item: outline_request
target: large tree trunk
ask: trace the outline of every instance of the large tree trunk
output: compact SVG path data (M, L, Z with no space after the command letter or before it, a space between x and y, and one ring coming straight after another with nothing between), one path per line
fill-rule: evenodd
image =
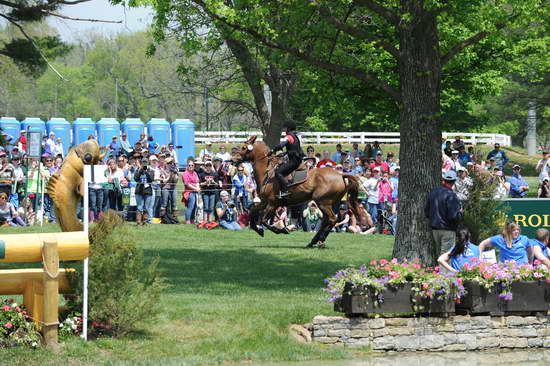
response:
M401 172L399 188L400 193L398 210L399 214L398 229L393 252L394 258L411 260L418 259L425 265L434 264L439 249L434 247L430 228L424 214L427 195L439 182L441 175L441 146L440 104L441 65L439 51L436 18L422 9L422 0L401 0L402 11L412 15L412 22L400 25L400 46L401 60L399 68L400 78L400 90L402 101L400 113L400 162Z

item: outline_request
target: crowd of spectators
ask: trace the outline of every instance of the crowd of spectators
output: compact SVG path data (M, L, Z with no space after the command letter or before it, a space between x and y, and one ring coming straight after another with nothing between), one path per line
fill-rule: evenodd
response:
M108 152L94 171L98 171L89 187L89 213L80 212L80 216L87 214L91 223L102 216L107 209L119 211L127 219L141 225L153 222L194 224L199 228L208 230L219 227L231 230L239 230L248 225L248 213L251 206L259 202L251 164L246 162L236 165L231 163L231 155L238 147L207 142L196 158L189 158L181 164L173 145L159 146L151 135L142 134L136 144L131 144L124 133L115 138L105 147ZM358 176L360 184L360 198L367 220L358 220L343 201L336 211L337 221L334 231L367 234L378 232L394 233L399 195L399 164L392 151L384 152L380 144L375 142L360 149L356 142L350 150L344 150L341 144L336 144L336 151L332 153L328 150L316 151L313 146L304 146L307 157L306 163L309 169L332 168L339 172ZM42 140L42 159L25 158L26 145L25 130L21 136L0 147L0 203L0 225L31 225L36 221L56 222L53 204L45 189L49 178L59 170L65 157L63 145L53 132ZM482 170L491 176L495 183L495 197L523 197L529 188L520 174L520 167L514 166L514 174L506 180L502 170L508 161L506 154L496 145L485 161L480 161L470 145L465 153L465 145L458 136L454 141L446 141L443 146L443 171L457 171L458 177L453 188L460 201L466 201L472 184L470 176L473 171ZM317 231L324 216L312 200L299 206L280 208L271 224L296 230ZM541 178L540 197L546 197L550 194L548 174L550 170L550 155L546 153L537 166ZM179 165L186 168L180 172Z

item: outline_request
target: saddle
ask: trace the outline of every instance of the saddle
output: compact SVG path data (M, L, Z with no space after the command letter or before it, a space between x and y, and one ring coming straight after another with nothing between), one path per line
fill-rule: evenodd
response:
M309 171L306 165L304 160L298 168L293 171L287 178L287 186L288 188L300 185L306 181L308 177ZM284 157L278 156L269 161L267 173L269 180L273 180L275 175L275 171L278 167L278 166L284 162Z
M290 177L287 178L287 185L289 188L292 187L299 185L303 183L307 180L309 171L306 166L304 162L302 162L298 168L291 173Z

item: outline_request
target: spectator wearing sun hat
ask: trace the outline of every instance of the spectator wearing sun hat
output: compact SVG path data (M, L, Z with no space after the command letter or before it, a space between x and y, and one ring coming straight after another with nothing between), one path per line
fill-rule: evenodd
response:
M522 198L526 196L529 189L529 186L523 177L520 173L522 168L517 164L513 166L513 175L507 180L510 184L510 196L513 198Z
M428 196L425 208L425 215L429 222L436 247L436 250L442 254L448 252L455 245L456 237L456 232L458 225L462 218L462 210L460 207L460 202L456 194L453 190L453 186L458 177L455 171L450 170L443 174L441 185L433 189Z
M494 173L493 182L494 186L495 184L495 190L493 195L493 199L498 200L505 200L508 196L510 189L510 184L506 179L503 172L499 170Z

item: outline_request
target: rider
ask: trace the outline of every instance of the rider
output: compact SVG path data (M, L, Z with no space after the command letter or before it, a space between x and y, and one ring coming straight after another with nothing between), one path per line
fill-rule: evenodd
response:
M298 168L301 163L304 156L299 138L296 134L296 121L286 120L283 125L285 129L286 135L282 141L268 153L270 157L273 153L286 147L286 153L288 157L288 161L280 165L276 170L276 176L280 187L279 198L283 198L291 194L287 190L287 182L285 177L292 173L296 169Z

